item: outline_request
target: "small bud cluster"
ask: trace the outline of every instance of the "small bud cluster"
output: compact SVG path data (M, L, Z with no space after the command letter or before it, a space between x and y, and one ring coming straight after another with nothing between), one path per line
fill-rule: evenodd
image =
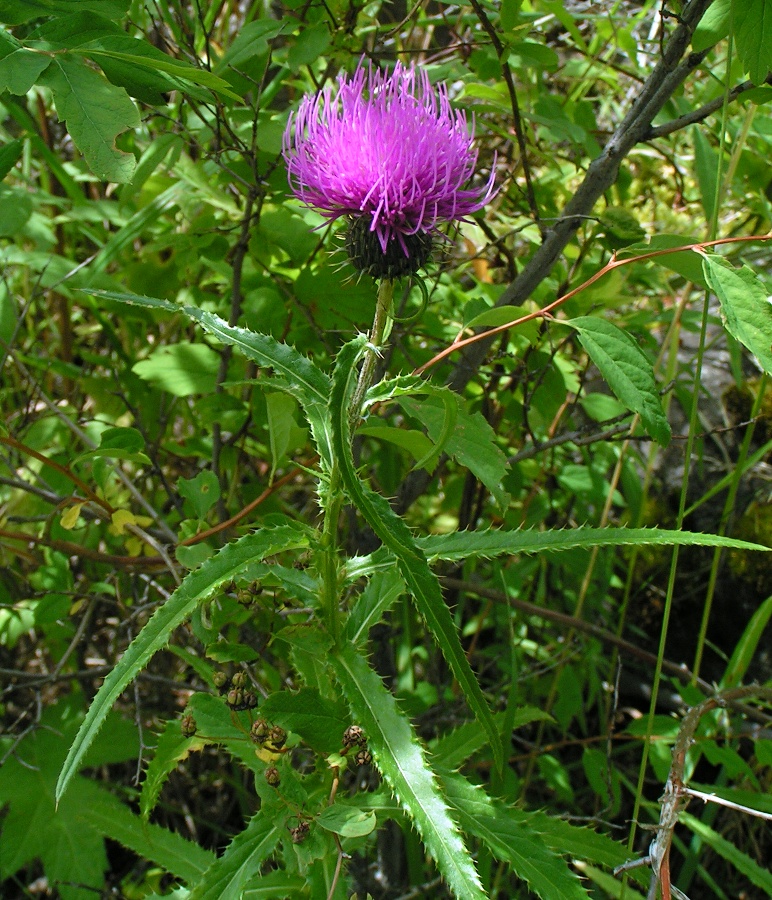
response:
M291 838L293 843L298 844L302 843L306 838L310 831L310 824L305 821L300 821L298 825L290 829Z
M269 726L265 719L259 718L252 723L250 731L250 737L255 744L266 745L269 750L278 751L282 750L287 740L287 732L281 727L277 725Z
M367 748L367 738L362 728L357 725L352 725L347 728L343 736L343 754L354 748L353 762L357 765L370 765L372 762L372 755Z
M224 672L218 671L213 674L213 682L218 691L219 695L225 697L226 704L235 711L251 710L257 707L257 697L248 687L249 681L246 673L241 671L236 673L231 677Z
M197 728L196 722L192 714L185 714L180 721L180 726L182 735L187 738L192 737L196 734Z

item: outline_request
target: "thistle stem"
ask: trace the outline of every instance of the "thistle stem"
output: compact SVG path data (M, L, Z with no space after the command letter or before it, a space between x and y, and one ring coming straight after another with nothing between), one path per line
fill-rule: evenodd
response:
M319 571L321 575L321 609L328 631L336 646L340 640L340 568L338 538L338 524L343 501L340 468L334 459L326 484L321 492L324 517L320 547ZM393 281L384 279L380 282L373 325L370 334L370 344L365 355L348 412L349 425L352 433L359 419L364 398L373 378L379 347L383 339L391 309L394 285Z
M337 646L340 639L339 583L340 579L338 536L338 525L343 498L340 482L340 471L334 463L326 490L326 499L321 544L321 552L320 571L322 584L321 589L321 608L329 634Z
M360 417L362 405L364 401L365 395L372 382L377 359L392 305L394 286L394 282L389 279L381 279L379 286L376 304L376 309L370 336L370 346L366 352L356 387L354 391L349 409L349 422L352 433Z

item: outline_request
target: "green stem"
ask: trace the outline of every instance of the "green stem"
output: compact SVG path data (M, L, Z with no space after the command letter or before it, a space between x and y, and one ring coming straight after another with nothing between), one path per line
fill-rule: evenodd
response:
M341 631L340 616L340 569L338 535L338 525L344 496L341 485L341 474L338 460L334 459L325 485L320 483L320 491L324 513L319 570L322 582L321 597L321 607L326 626L336 646L339 644ZM392 304L394 282L382 279L379 287L373 324L370 335L370 345L364 359L349 410L349 417L352 432L359 419L364 398L373 378L379 348L383 340Z
M373 377L379 350L382 343L386 326L392 306L394 282L384 278L380 283L378 291L375 314L372 328L370 334L370 346L365 356L351 403L349 411L349 419L352 435L359 420L362 406L367 391L371 384Z
M329 478L324 503L324 517L321 546L322 552L320 571L322 580L321 599L322 612L329 633L337 647L340 639L339 578L338 525L343 499L340 472L337 462L334 462Z

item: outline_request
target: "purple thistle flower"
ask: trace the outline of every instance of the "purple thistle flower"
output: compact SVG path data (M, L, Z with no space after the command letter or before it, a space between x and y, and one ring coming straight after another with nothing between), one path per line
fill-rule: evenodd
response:
M478 157L473 145L474 122L469 130L465 113L451 108L446 85L432 87L427 73L397 63L391 75L360 64L352 76L340 75L337 90L331 87L303 99L296 114L289 119L282 144L291 190L304 204L317 210L330 221L349 216L346 248L355 267L376 277L394 278L413 273L428 262L441 225L459 220L482 208L494 194L493 174L482 188L469 187Z

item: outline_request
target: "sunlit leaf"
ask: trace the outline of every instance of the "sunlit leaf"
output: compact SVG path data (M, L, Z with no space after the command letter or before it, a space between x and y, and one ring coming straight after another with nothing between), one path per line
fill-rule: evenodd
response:
M90 168L99 179L120 183L130 181L136 164L134 156L115 148L117 135L139 124L139 113L124 89L114 86L83 62L66 56L56 56L41 77L52 90L58 114L65 123L75 144L83 154Z

